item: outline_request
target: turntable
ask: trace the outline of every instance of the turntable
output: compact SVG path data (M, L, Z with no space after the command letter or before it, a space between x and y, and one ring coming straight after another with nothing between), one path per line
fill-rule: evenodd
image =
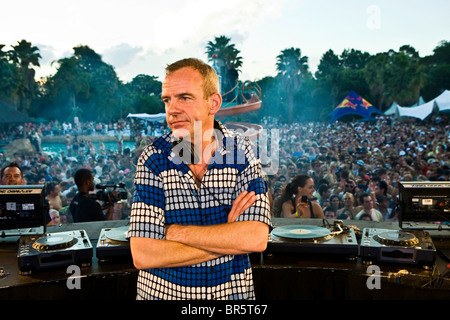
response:
M76 264L83 266L87 266L91 264L93 252L92 246L88 236L84 230L75 230L73 231L50 233L42 235L31 235L21 236L19 240L18 258L19 268L19 273L23 275L31 274L35 270L37 270Z
M99 239L97 243L96 250L96 256L100 262L106 262L114 260L124 260L131 259L131 252L129 242L126 236L128 230L128 226L122 226L124 227L110 228L103 228L100 233Z
M448 221L450 211L448 205L450 201L449 195L450 185L449 181L441 182L405 182L399 183L399 226L400 230L395 230L371 228L367 228L363 230L363 235L360 246L360 255L364 263L372 263L373 261L421 265L423 268L431 268L434 266L437 252L430 235L427 231L425 227L421 229L411 228L407 225L412 222L432 222L428 229L436 222L443 222Z
M356 238L354 229L343 225L342 221L338 220L334 222L333 227L324 225L323 227L311 225L291 225L275 227L269 236L269 240L266 252L273 253L319 254L337 256L345 256L346 258L355 259L358 254L358 243Z
M365 228L363 231L360 248L360 255L364 263L369 264L375 261L382 262L409 264L419 265L427 269L433 267L436 257L436 249L428 232L421 230L396 230L372 228Z

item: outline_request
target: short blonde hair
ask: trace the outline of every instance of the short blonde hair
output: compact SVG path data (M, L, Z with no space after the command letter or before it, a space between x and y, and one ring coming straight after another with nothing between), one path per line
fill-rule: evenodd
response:
M198 71L201 75L203 79L203 86L205 98L208 98L212 95L216 93L220 93L219 82L218 76L214 68L207 64L201 60L196 58L186 58L175 62L167 66L165 70L167 76L174 72L183 68L188 67L192 68Z

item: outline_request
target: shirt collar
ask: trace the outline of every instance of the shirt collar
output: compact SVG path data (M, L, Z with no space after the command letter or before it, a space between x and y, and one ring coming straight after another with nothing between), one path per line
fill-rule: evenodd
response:
M226 141L234 135L229 131L222 122L218 120L214 120L214 129L216 129L214 132L217 143L217 146L215 152L223 156L228 152L226 149ZM174 161L172 162L178 163L181 161L180 157L173 152L174 143L176 143L178 139L173 136L173 132L170 132L161 138L163 138L164 143L158 145L157 147L164 151L169 152L169 160ZM220 133L223 139L217 138L217 134ZM215 131L217 130L220 132Z

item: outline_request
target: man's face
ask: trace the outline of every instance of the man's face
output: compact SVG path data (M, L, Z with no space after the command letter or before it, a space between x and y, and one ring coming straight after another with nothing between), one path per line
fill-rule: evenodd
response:
M213 122L213 117L215 112L214 105L218 102L217 99L221 95L215 94L210 97L204 97L203 79L200 73L196 70L190 67L186 67L171 73L166 77L162 87L162 99L165 105L166 119L169 127L173 132L174 136L178 138L185 137L189 135L192 140L194 137L194 122L200 121L197 126L201 125L203 135L207 129L210 129Z
M356 186L356 183L352 180L347 180L345 186L345 190L349 192L353 192Z
M87 183L88 183L88 191L94 191L95 187L94 182L94 178L91 174L91 176Z
M369 210L373 208L373 201L371 197L369 196L365 197L364 196L363 208L367 210Z
M323 170L323 163L321 162L315 162L314 165L314 171L318 172L322 172Z
M350 206L353 202L353 198L349 195L344 195L343 197L343 201L344 205Z
M60 196L61 194L61 187L59 185L55 185L54 189L50 192L51 196L56 197L56 196Z
M375 186L375 187L374 191L376 195L380 195L382 194L382 190L378 184Z
M2 179L4 185L23 185L24 181L19 168L15 167L7 167L4 171Z

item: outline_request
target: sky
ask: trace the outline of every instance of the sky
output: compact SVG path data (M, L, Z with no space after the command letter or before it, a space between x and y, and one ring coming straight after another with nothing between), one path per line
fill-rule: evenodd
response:
M422 57L433 54L433 50L443 40L450 41L450 20L448 16L450 1L446 0L263 0L165 0L70 0L17 0L1 2L0 43L6 45L5 51L23 39L38 47L41 55L40 68L36 68L37 77L49 76L56 72L54 61L73 55L73 46L86 45L102 56L103 61L113 66L119 78L127 83L140 74L157 76L162 82L166 65L184 57L196 57L206 61L206 45L216 37L226 35L240 52L243 62L240 80L257 80L276 75L276 58L283 50L291 47L300 48L302 56L308 56L310 71L315 72L323 54L331 48L338 55L344 50L352 48L373 54L399 48L406 44L413 46Z

